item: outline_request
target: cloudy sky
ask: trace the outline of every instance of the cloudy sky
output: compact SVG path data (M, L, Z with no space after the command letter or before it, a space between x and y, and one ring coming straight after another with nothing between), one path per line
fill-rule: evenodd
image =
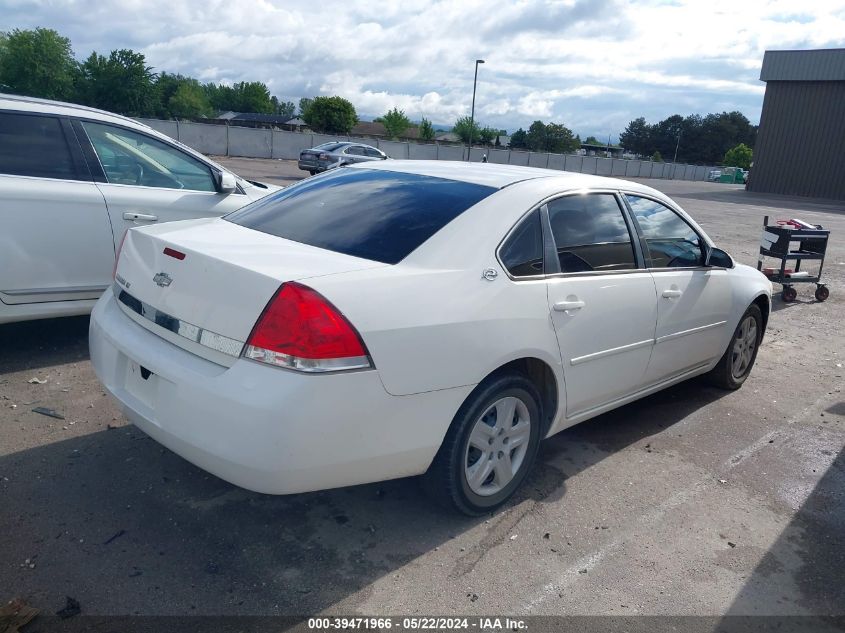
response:
M484 124L513 130L536 119L560 121L582 135L615 136L638 115L654 122L669 115L741 110L755 123L759 120L764 88L758 77L764 50L845 46L845 0L562 0L558 1L484 0L419 1L321 0L316 2L277 0L1 0L0 29L52 27L70 38L77 58L118 48L141 50L156 71L178 72L216 83L260 79L281 99L297 101L300 96L340 95L352 101L360 115L378 115L397 105L413 119L425 116L440 124L451 124L458 116L469 114L475 58L486 59L479 73L476 118Z

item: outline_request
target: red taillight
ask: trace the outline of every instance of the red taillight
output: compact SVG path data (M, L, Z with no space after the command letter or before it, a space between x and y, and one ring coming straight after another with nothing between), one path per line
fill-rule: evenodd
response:
M169 247L164 247L163 254L174 258L178 260L185 260L186 254L182 252L176 250Z
M321 372L367 368L372 367L368 352L357 332L341 312L321 295L309 287L290 281L282 285L270 301L254 327L243 352L244 357L274 365L307 372Z
M112 277L114 281L115 278L121 251L126 238L126 232L125 230L119 245L115 254L115 258L114 263Z

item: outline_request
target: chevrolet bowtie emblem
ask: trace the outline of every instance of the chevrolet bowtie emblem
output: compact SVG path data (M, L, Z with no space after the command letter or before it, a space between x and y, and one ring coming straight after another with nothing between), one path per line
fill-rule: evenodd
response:
M160 272L153 277L153 281L160 287L165 287L169 286L172 282L172 278L166 273Z

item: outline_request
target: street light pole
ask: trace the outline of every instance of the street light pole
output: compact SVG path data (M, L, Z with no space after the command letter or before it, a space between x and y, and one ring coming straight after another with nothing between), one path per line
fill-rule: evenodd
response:
M675 178L677 170L677 158L679 146L681 138L682 131L679 127L678 133L678 137L674 156L673 161L673 179Z
M470 160L471 149L473 137L474 125L474 112L476 92L478 68L479 64L485 63L485 60L481 59L477 59L475 62L475 70L473 87L473 91L471 113L471 122L469 134L469 138L467 156L467 161Z

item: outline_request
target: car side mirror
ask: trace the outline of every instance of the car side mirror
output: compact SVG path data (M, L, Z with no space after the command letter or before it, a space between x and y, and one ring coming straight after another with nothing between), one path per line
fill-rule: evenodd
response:
M218 193L225 194L229 194L235 191L237 186L237 182L234 175L225 171L219 171L215 173L216 186Z
M705 261L705 266L711 267L732 268L734 267L734 263L730 255L724 250L713 247L709 249Z

